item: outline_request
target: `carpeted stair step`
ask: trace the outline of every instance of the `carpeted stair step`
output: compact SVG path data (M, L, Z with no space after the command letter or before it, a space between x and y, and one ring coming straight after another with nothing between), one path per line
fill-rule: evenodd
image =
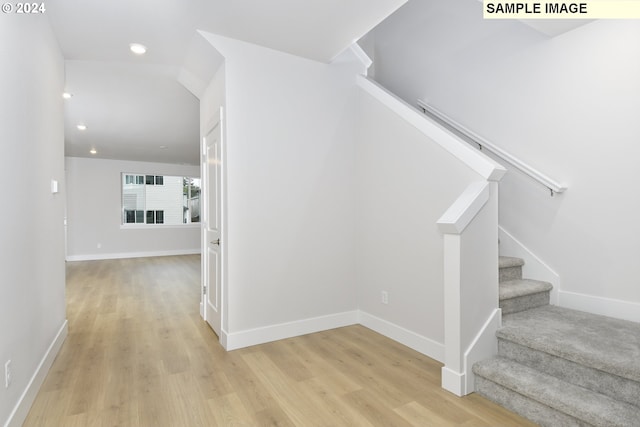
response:
M550 292L553 287L550 283L546 282L528 279L519 279L515 280L504 281L499 284L499 305L502 310L503 315L527 310L549 304L550 298Z
M497 332L499 355L558 378L562 380L636 406L640 409L640 323L621 320L568 309L555 306L546 306L504 316L503 327ZM637 422L640 426L640 417Z
M566 382L506 358L498 357L474 364L473 370L476 375L475 383L476 391L487 398L543 426L591 426L624 427L638 426L640 419L640 408L611 398L593 391Z
M522 266L524 265L524 261L522 259L513 257L499 256L499 283L504 281L522 279Z

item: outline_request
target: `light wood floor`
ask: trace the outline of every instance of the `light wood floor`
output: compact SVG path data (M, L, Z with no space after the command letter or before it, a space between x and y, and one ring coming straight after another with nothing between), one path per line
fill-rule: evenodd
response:
M347 327L229 352L222 350L214 333L199 317L199 256L171 257L67 263L67 289L69 334L29 414L24 426L374 426L530 426L534 425L476 395L459 398L439 388L441 364L361 326Z

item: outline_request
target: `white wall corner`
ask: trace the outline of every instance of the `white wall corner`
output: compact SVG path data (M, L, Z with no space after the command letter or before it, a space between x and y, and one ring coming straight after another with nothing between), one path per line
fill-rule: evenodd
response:
M550 293L550 304L555 305L560 305L559 294L561 291L561 279L559 274L555 271L545 262L536 255L521 242L501 226L499 226L499 253L503 256L510 256L523 259L525 263L522 270L523 277L552 283L553 287Z
M227 351L233 350L229 347L229 335L227 331L223 329L221 329L221 333L219 337L219 342L223 348Z
M359 311L359 323L368 328L408 347L416 351L440 362L444 362L444 345L400 326L372 315L363 311Z
M198 99L201 99L203 93L206 88L206 83L202 82L199 78L192 73L187 70L184 67L179 70L177 80L181 84Z
M41 360L38 366L32 376L26 388L23 392L5 424L5 427L18 427L22 425L25 420L38 393L46 377L68 334L68 321L65 319Z
M457 372L445 366L441 371L442 384L442 388L458 396L463 396L467 394L465 388L466 385L465 374L460 372Z
M360 46L357 42L352 44L349 48L356 58L362 63L366 70L369 69L373 62L369 56L366 53ZM368 74L365 72L365 76Z
M497 338L496 333L502 324L502 320L501 309L498 308L493 311L467 350L464 355L464 366L465 380L464 395L475 392L475 377L472 371L473 365L477 362L494 357L498 352Z

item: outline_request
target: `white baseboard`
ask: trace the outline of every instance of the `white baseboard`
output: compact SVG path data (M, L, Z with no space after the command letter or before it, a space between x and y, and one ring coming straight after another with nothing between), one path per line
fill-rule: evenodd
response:
M446 390L460 397L466 394L464 391L466 379L466 375L463 373L456 372L444 366L441 370L441 387Z
M550 303L553 305L559 305L558 294L561 288L561 280L559 274L557 273L523 244L501 226L499 226L499 239L500 243L499 247L500 255L522 258L525 262L523 269L523 277L548 282L552 284L553 288L550 293Z
M427 356L440 362L444 362L444 345L397 325L362 311L359 311L359 323L364 326Z
M114 259L137 258L146 257L173 256L199 254L201 253L201 248L195 249L172 250L160 251L151 251L139 252L117 253L97 254L75 255L68 255L65 260L70 262L75 261L103 260Z
M444 345L387 321L362 311L355 310L341 313L279 324L237 332L230 333L223 331L220 341L224 348L229 351L264 343L298 336L356 324L360 324L368 328L440 362L444 361Z
M61 347L68 333L68 323L66 318L59 330L40 362L37 368L5 424L5 427L18 427L22 425L26 418L39 390Z
M341 313L278 324L238 332L226 333L221 342L228 351L274 341L346 326L353 325L358 323L358 311L350 311Z
M559 291L559 305L568 308L620 319L640 322L640 304L632 302L625 301L571 292Z
M221 329L221 334L219 337L219 342L223 348L227 351L231 350L228 347L228 339L229 335L227 331L223 329Z

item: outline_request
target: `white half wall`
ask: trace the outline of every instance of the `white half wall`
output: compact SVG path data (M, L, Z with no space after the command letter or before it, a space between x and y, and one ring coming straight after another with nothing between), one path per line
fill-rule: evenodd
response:
M511 169L500 184L500 224L561 277L561 292L591 297L592 304L579 304L584 310L615 312L600 305L611 300L640 304L638 249L640 194L637 190L640 174L637 160L640 156L640 122L637 117L640 106L640 20L598 20L552 38L544 35L517 21L491 21L482 19L482 3L474 0L410 1L375 30L376 79L411 104L422 98L466 127L554 179L567 182L570 188L563 194L551 198L548 191Z
M103 259L148 256L176 255L194 253L200 253L200 225L171 226L167 225L147 226L140 226L136 228L122 228L121 223L121 173L125 172L200 177L200 166L193 166L87 158L67 157L65 160L68 192L67 197L67 260Z
M38 389L66 334L64 243L63 223L65 202L63 107L64 62L45 15L0 14L0 91L2 98L0 106L0 179L4 183L3 196L6 206L0 212L0 336L0 365L2 369L2 384L0 388L0 426L18 426L22 424ZM4 364L11 359L12 383L7 389L4 385ZM58 193L52 193L52 179L58 182Z
M243 42L203 32L204 37L225 57L223 88L211 84L201 102L201 108L214 109L225 102L226 154L226 189L227 237L222 247L226 258L227 332L230 338L245 336L255 337L262 331L274 331L270 328L357 310L354 258L354 161L353 128L357 74L365 73L364 65L348 50L332 64L324 64Z
M361 89L357 123L356 172L356 265L359 308L371 316L399 327L435 344L431 357L442 360L442 348L436 344L444 344L443 237L438 228L437 221L469 184L482 178L415 127L364 90ZM388 294L388 304L382 303L382 291Z

